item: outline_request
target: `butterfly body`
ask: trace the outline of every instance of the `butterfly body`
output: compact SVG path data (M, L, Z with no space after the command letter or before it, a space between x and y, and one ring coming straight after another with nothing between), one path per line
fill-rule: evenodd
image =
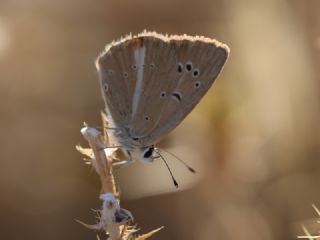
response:
M220 72L228 56L229 50L227 46L215 40L203 37L193 37L185 35L179 36L167 36L150 32L145 32L135 36L129 36L119 41L108 45L103 53L97 58L96 65L98 70L103 98L105 102L107 115L112 127L116 129L112 134L113 139L121 146L130 159L138 159L149 162L154 160L154 144L176 127L196 105L209 89Z
M154 145L146 146L141 143L138 138L130 135L130 133L129 129L122 128L120 127L116 127L116 124L112 126L117 130L110 132L111 139L115 140L116 145L120 145L124 151L124 152L127 156L129 161L137 159L139 160L143 160L145 162L153 162L154 158L153 155L154 149Z

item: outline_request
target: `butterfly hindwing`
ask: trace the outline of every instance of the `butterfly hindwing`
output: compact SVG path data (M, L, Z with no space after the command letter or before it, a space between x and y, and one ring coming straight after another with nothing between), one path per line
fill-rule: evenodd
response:
M132 39L130 36L118 42L108 45L103 53L97 58L96 64L100 77L100 82L103 99L105 101L107 113L111 116L114 123L118 126L126 126L131 122L132 116L132 103L135 91L137 80L137 72L138 64L133 53L134 53L140 43L136 39Z

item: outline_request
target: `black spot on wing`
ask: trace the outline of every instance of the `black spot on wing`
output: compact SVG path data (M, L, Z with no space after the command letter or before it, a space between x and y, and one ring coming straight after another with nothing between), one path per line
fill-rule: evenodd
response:
M182 96L181 93L175 92L172 94L172 98L173 97L180 102L182 100Z

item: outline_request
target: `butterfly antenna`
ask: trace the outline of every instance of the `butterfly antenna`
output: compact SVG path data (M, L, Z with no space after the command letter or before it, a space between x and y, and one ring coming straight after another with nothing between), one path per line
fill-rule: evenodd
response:
M164 158L156 148L155 151L163 161L165 164L172 178L174 184L176 188L178 188L178 184L175 178L174 177L172 172L168 164Z
M174 157L184 165L190 172L195 173L197 172L184 161L180 158L174 154L166 150L162 149L161 150L163 151ZM158 150L159 156L160 154Z

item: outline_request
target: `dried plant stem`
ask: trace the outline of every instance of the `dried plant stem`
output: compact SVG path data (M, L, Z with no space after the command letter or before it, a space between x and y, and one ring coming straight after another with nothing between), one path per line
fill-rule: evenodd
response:
M302 229L305 235L299 236L296 237L299 239L305 239L314 240L312 239L318 240L320 239L320 235L319 234L315 235L316 234L311 234L307 228L303 225L302 224ZM320 211L313 203L312 205L313 209L314 209L318 216L319 218L320 216ZM320 223L319 219L317 222Z
M88 137L88 133L85 131L88 131L88 127L87 127L83 129L83 134L86 138L88 142L94 156L92 160L92 164L94 165L97 172L100 178L102 186L102 193L110 192L117 196L118 194L116 190L115 180L113 174L112 161L108 159L104 150L105 144L101 135L96 129L90 127L90 131L92 131L91 136Z
M88 142L90 147L92 151L93 156L91 159L92 164L99 176L102 185L101 194L109 193L113 194L115 197L119 197L116 189L115 180L113 174L112 161L108 159L104 150L106 144L103 139L101 133L94 128L84 127L81 132ZM106 201L103 205L100 222L92 227L95 228L102 228L109 232L110 238L112 240L122 240L121 224L116 224L115 220L113 220L116 213L112 211L116 204L110 201ZM120 205L118 209L115 210L120 210ZM110 204L110 206L107 205Z
M128 223L133 221L133 216L129 211L120 207L119 194L117 190L113 173L113 165L112 157L106 154L105 147L108 143L107 136L103 136L97 129L86 126L80 130L81 132L90 145L90 149L87 149L77 146L78 151L90 158L91 163L95 169L100 178L101 184L102 186L100 198L103 202L102 209L100 212L100 220L97 224L89 225L79 221L78 222L91 229L98 230L105 230L108 234L108 239L113 240L143 240L148 238L161 229L162 227L145 234L138 236L134 236L134 234L137 230L133 227L129 227Z

